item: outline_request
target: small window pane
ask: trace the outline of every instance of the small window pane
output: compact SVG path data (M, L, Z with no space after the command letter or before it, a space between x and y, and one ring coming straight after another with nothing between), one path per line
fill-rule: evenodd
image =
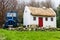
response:
M7 17L16 17L16 13L7 13Z
M11 13L7 13L7 17L11 17L13 15Z
M16 17L16 13L12 13L12 16L15 17Z
M33 20L36 20L36 17L33 17Z
M53 21L53 18L51 18L51 21Z
M48 21L48 18L46 16L45 20Z

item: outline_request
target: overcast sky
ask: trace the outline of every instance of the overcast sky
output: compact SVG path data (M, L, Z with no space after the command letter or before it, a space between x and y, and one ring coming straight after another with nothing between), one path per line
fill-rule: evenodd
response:
M56 8L60 3L60 0L52 0L52 1L54 4ZM18 0L18 3L21 3L22 1L29 2L31 0ZM39 2L44 1L46 0L44 0L35 0L37 1L41 1Z

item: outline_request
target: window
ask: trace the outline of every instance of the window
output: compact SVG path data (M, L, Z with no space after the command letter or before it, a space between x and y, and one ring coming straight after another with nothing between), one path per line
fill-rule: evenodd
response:
M33 17L33 20L36 20L36 17Z
M16 17L16 13L7 13L7 17Z
M53 21L53 18L51 18L51 21Z
M46 16L45 20L48 21L48 18Z

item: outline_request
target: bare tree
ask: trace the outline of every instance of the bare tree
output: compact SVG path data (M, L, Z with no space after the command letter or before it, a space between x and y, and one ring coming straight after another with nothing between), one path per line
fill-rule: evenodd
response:
M0 0L0 22L1 24L0 25L2 25L4 21L4 14L7 12L5 11L11 10L15 10L16 9L17 1L15 0Z
M41 7L43 7L43 6L48 8L52 8L53 6L52 0L46 0L46 2L42 1L41 3Z
M19 18L18 16L19 19L19 22L23 23L22 22L24 21L22 21L24 9L26 5L24 1L22 3L18 4L18 10L17 8Z
M36 0L31 0L29 4L29 6L36 7L40 7L40 2L36 2Z
M36 5L36 1L35 0L31 0L29 4L31 6L35 7Z

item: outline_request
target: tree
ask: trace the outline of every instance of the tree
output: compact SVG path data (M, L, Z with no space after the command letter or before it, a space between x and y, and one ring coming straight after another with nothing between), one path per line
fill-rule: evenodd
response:
M15 10L17 5L17 0L0 0L0 24L1 26L4 22L4 16L6 12L6 11L11 10Z
M27 4L25 4L24 0L23 2L18 4L18 10L17 8L19 18L18 16L19 19L19 22L22 23L23 23L23 15L24 9Z
M36 2L36 0L31 0L29 4L29 6L36 7L40 7L40 2Z
M46 2L42 1L41 3L42 7L51 8L53 8L53 5L52 0L46 0Z
M60 29L60 4L57 8L57 27L59 27Z
M29 4L29 6L31 6L35 7L36 5L36 1L35 0L31 0Z

